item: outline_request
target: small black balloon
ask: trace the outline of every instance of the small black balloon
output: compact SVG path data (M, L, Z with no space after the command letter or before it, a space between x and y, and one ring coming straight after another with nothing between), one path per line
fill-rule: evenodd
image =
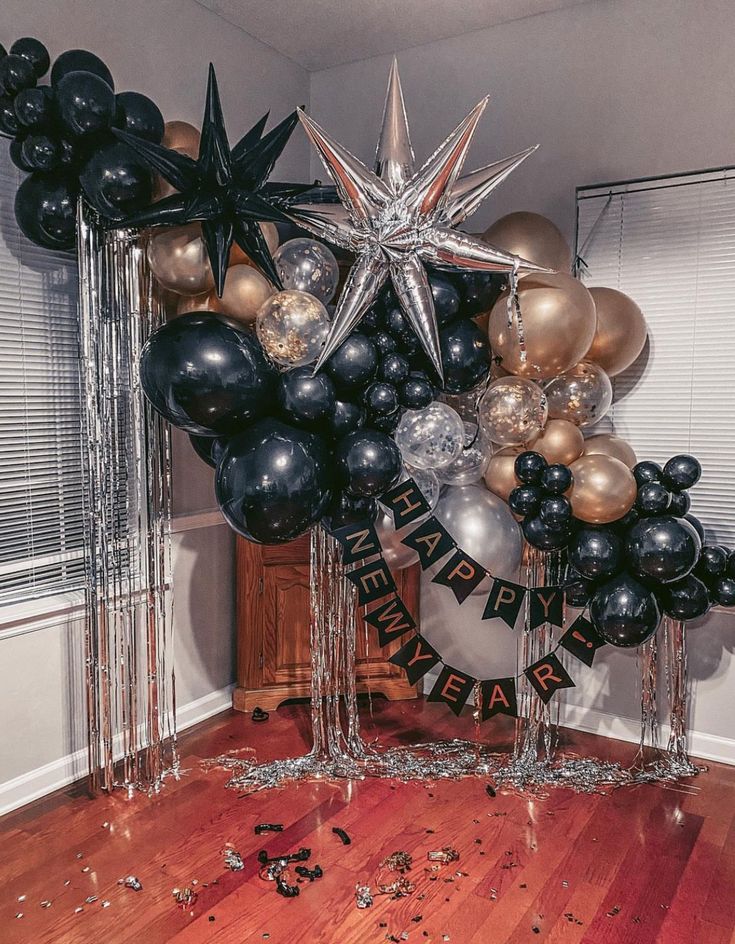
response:
M702 543L705 543L705 530L699 519L692 514L688 513L683 516L683 517L696 531Z
M80 183L89 202L104 218L114 221L121 221L136 210L145 206L150 202L152 191L152 176L147 163L130 148L121 142L113 142L94 152L84 165L80 174Z
M570 542L568 550L569 560L574 569L587 580L607 579L623 568L623 544L620 537L612 530L586 526L576 532Z
M363 397L363 401L371 418L384 417L390 416L398 410L399 402L397 390L392 384L384 382L374 382L367 387Z
M547 550L553 550L560 549L568 544L572 531L568 528L551 528L538 516L526 518L522 525L522 530L527 542L538 549Z
M571 574L564 586L565 598L567 605L579 608L584 608L595 591L595 586L593 582L587 580L576 574Z
M415 335L402 309L396 300L386 306L384 320L385 329L395 338L399 345L411 342Z
M59 121L68 133L76 137L85 136L98 133L111 127L115 114L115 96L109 85L101 78L89 72L69 72L58 83L55 88Z
M429 276L429 281L433 298L435 314L440 327L446 326L458 317L460 305L460 296L456 287L447 279L434 273Z
M378 380L387 382L395 386L402 384L408 379L410 369L408 361L403 355L396 353L390 353L382 358L378 366L377 375Z
M285 422L314 431L328 431L329 422L334 410L336 399L334 385L328 375L323 372L313 375L313 367L304 366L282 373L279 378L277 395L281 414Z
M536 485L540 484L542 475L548 466L547 460L540 453L533 451L525 451L516 457L514 465L514 471L517 478L523 483Z
M9 150L9 157L14 166L27 173L31 172L32 168L28 165L26 163L22 155L22 146L24 138L15 138L10 141Z
M355 496L344 490L339 490L334 494L322 520L328 531L336 531L343 527L361 523L367 520L372 522L377 518L378 506L376 499Z
M525 484L522 484L511 491L508 497L508 505L513 513L524 517L529 516L534 516L538 514L543 494L537 486Z
M396 351L398 346L397 341L387 331L381 330L377 330L371 335L371 339L378 352L379 356L383 357Z
M227 439L223 438L198 436L190 434L189 439L197 455L210 467L215 468L223 454L227 444Z
M365 419L365 409L359 405L349 401L335 400L333 412L328 419L328 429L333 438L340 438L364 425Z
M23 181L16 192L14 209L17 222L24 235L36 244L50 249L65 250L73 248L76 243L76 206L78 191L76 181L60 170L48 174L34 173Z
M564 493L571 487L573 480L572 472L567 466L560 463L555 463L550 465L542 472L541 479L541 485L544 490L551 494L559 495Z
M54 122L54 97L51 88L43 86L26 89L18 93L14 100L14 110L19 123L25 128L33 130L48 129Z
M383 416L372 416L367 419L365 425L387 434L392 434L399 424L401 416L401 410L397 409L394 413Z
M440 342L442 366L444 375L444 388L451 393L462 393L471 390L483 381L487 375L490 367L490 347L487 337L472 320L464 319L452 323L440 331Z
M429 381L414 377L410 377L399 389L399 398L402 405L409 409L421 409L429 405L434 400L434 391L433 387Z
M331 500L333 485L333 470L327 445L318 435L269 418L260 421L230 440L217 468L215 491L220 508L227 521L239 534L256 543L276 544L291 540L304 532L321 518Z
M452 273L452 280L457 287L460 295L461 312L463 316L471 317L487 311L492 307L501 293L504 280L502 276L495 275L485 272L469 270Z
M572 519L572 507L570 502L564 495L550 495L542 498L540 504L538 513L542 521L549 527L559 529L568 527Z
M668 583L683 578L693 569L699 557L701 542L695 529L686 519L667 516L643 518L629 530L626 542L626 559L631 570L640 577L664 583Z
M703 544L701 548L699 559L693 572L702 579L710 583L713 579L724 575L725 573L728 561L728 551L720 545Z
M714 586L713 591L714 599L720 605L728 607L735 606L735 579L728 576L719 578Z
M361 429L349 434L337 443L335 450L335 457L342 484L352 494L364 497L376 497L381 495L389 488L398 481L402 468L402 463L400 451L394 441L386 434L380 431L368 429Z
M681 580L666 585L659 591L658 596L661 607L666 615L678 620L689 620L698 618L706 614L711 605L708 589L702 581L690 573Z
M669 509L670 501L670 494L666 487L660 482L648 482L639 486L636 499L635 506L639 513L643 516L664 514Z
M727 576L735 578L735 551L730 551L728 556L728 560L726 568L726 574Z
M30 134L23 140L21 152L23 161L31 170L46 171L53 170L61 164L61 149L58 140L44 134Z
M10 54L15 54L21 56L29 62L33 70L34 75L36 79L40 78L48 71L50 64L50 59L48 51L44 44L37 39L30 37L22 37L14 42L10 49Z
M378 354L377 349L371 338L361 333L354 333L348 337L326 363L326 370L339 390L350 391L359 391L363 389L373 380L378 366Z
M362 331L370 332L378 329L382 323L383 314L381 309L377 304L370 307L363 316L360 322L360 327Z
M660 610L655 596L639 581L628 573L623 573L614 577L599 588L591 599L589 611L591 620L595 628L605 641L614 646L626 648L635 647L643 643L655 633L660 621Z
M155 103L148 97L138 92L131 91L119 93L115 96L116 106L114 122L115 126L133 135L156 143L160 143L164 133L164 120L161 112Z
M92 73L105 81L112 90L114 90L114 82L111 72L102 60L94 54L86 50L80 49L72 49L61 54L55 61L51 71L50 81L52 85L56 85L63 77L72 72L81 71Z
M632 471L638 485L639 486L649 482L662 482L663 471L660 465L651 461L640 461L633 467Z
M690 497L686 491L670 494L669 513L677 517L683 517L688 513L691 506L691 501Z
M609 524L609 527L620 533L626 533L628 529L639 520L640 516L637 510L633 506L625 515Z
M0 133L10 137L13 137L18 134L20 127L14 108L14 101L12 97L4 95L0 95Z
M695 457L685 454L681 454L673 457L666 462L663 471L663 481L672 491L677 492L691 488L700 478L702 469L700 464Z
M25 57L11 53L0 60L0 89L5 95L13 97L22 90L36 85L36 76L32 65Z
M274 405L277 375L252 333L235 323L209 312L193 312L170 321L154 332L144 346L140 360L140 375L144 392L155 408L174 425L190 433L201 435L232 435L264 416Z

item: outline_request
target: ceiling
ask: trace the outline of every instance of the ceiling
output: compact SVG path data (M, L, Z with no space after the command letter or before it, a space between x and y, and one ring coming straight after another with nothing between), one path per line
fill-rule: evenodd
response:
M586 0L195 0L221 17L310 71L316 71L341 64L392 52L538 14L580 4Z

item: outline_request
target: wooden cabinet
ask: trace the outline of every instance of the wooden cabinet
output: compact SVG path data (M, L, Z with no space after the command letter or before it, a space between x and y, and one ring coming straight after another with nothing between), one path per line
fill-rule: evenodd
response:
M265 709L274 708L285 699L307 697L310 693L310 604L309 534L285 545L261 546L237 537L237 685L232 699L235 710L250 711L257 705ZM376 633L358 616L356 652L358 691L379 692L392 699L416 698L416 688L409 685L402 670L386 660L401 644L397 641L384 650L378 647ZM420 569L416 566L395 574L398 591L418 622Z

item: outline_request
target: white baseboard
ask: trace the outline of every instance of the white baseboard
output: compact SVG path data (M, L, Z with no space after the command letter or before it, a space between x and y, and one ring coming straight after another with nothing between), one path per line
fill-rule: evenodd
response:
M13 779L0 784L0 816L44 796L87 776L87 750L79 750L19 776ZM177 727L180 732L231 707L233 686L231 685L180 706L177 713Z

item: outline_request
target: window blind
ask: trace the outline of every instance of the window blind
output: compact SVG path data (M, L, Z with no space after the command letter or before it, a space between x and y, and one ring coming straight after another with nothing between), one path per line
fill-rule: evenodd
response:
M13 208L16 191L24 176L8 159L8 140L0 140L0 605L82 586L84 573L82 498L80 369L78 352L77 273L74 256L36 247L21 234L15 222Z
M582 275L587 286L600 285L616 288L631 296L641 308L650 327L647 348L634 366L613 380L615 395L611 416L616 432L631 442L639 458L662 462L677 452L690 452L702 462L703 477L692 491L692 511L704 523L709 539L735 546L735 391L732 380L735 364L735 168L665 178L581 188L577 191L577 248L585 264Z

